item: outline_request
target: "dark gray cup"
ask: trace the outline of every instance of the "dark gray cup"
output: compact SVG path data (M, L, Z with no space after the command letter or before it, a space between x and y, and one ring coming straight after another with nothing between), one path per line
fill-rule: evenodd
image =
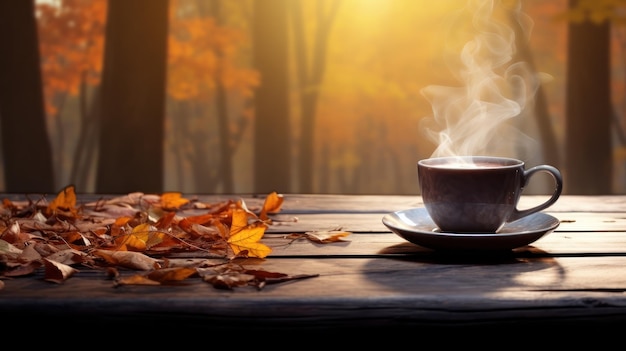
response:
M422 198L428 213L441 231L471 233L496 233L503 225L547 208L556 202L561 194L563 185L560 171L553 166L539 165L526 170L524 162L514 158L482 156L455 156L424 159L418 162L418 179ZM542 171L553 176L555 184L552 196L542 204L523 210L517 208L521 193L532 175Z

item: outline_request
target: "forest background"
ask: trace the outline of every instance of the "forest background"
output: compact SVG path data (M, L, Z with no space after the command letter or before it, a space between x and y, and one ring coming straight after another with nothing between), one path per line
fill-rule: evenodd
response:
M564 175L566 194L626 194L625 73L626 27L622 27L624 1L450 0L31 0L0 2L0 32L7 51L0 60L0 117L2 133L1 192L55 192L70 183L80 192L113 193L179 191L187 193L267 193L418 194L416 164L419 159L446 153L481 153L521 158L529 167L546 162L559 168ZM530 184L526 193L551 193L548 178Z

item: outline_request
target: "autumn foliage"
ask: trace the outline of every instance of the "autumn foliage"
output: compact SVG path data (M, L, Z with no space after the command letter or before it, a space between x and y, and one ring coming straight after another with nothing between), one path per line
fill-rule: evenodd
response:
M242 285L253 285L260 288L269 282L277 282L305 277L291 277L285 274L248 269L234 262L235 258L248 257L265 258L272 252L271 248L260 242L268 226L272 224L271 214L279 212L284 198L275 192L266 196L263 206L255 212L247 208L243 200L229 200L217 203L207 203L183 197L181 193L170 192L159 195L138 193L79 204L73 185L61 190L50 202L44 197L36 200L16 201L4 199L0 208L1 225L0 242L0 278L14 278L31 275L40 270L44 270L44 280L61 283L80 271L77 267L104 270L107 277L113 278L116 286L129 284L152 285L175 284L191 277L199 277L218 288L230 288ZM172 266L168 257L185 252L194 257L218 259L208 266L206 260L198 260L196 265ZM138 274L121 276L120 270L138 271Z

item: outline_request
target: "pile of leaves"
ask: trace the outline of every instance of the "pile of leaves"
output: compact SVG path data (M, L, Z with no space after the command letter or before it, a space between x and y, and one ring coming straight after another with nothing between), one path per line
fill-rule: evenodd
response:
M274 192L267 195L262 207L255 211L249 210L242 199L211 203L183 197L181 193L171 192L160 194L131 193L127 195L78 204L74 186L66 186L51 202L43 197L36 200L11 201L5 198L0 206L0 290L4 285L3 280L32 275L42 270L45 281L62 283L79 272L80 267L103 270L107 278L113 279L114 286L129 285L174 285L191 277L198 277L217 288L231 289L238 286L254 286L260 289L267 284L312 277L312 275L290 276L286 274L249 269L235 262L237 258L264 258L271 253L271 248L260 242L268 226L272 225L271 214L279 212L283 202L283 196ZM213 260L197 260L195 264L175 265L167 257L172 254L194 252ZM120 274L121 270L135 272L132 274Z

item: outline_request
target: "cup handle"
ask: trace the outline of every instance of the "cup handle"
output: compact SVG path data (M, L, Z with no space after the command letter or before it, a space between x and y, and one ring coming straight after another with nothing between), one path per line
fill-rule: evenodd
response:
M515 209L507 222L512 222L521 218L542 210L547 208L556 202L561 194L563 186L562 176L559 170L553 166L545 165L539 165L524 171L522 183L524 188L528 183L530 178L534 173L543 172L551 174L555 182L555 189L551 197L545 202L532 208L521 210Z

